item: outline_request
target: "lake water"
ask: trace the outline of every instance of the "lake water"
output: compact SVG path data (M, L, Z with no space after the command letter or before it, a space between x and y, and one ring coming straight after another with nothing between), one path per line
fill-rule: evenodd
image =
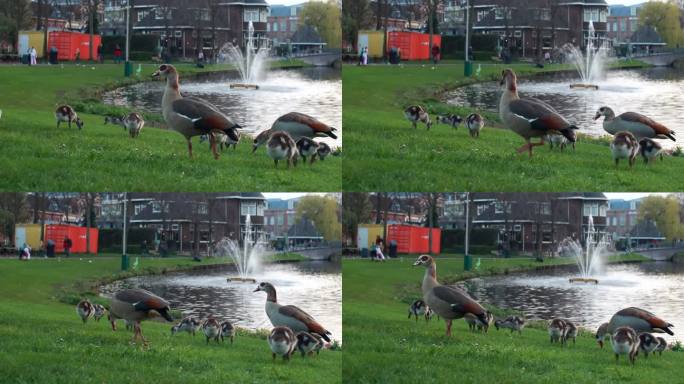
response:
M579 82L578 76L570 73L547 75L526 79L519 79L518 91L521 97L534 97L549 103L571 122L576 124L580 128L579 132L595 136L605 135L602 125L603 118L597 121L592 120L596 112L602 106L610 106L617 115L629 111L641 113L663 124L676 132L680 142L684 140L684 126L680 118L684 113L684 70L657 67L648 69L607 71L605 78L596 82L600 90L569 89L569 84ZM501 92L498 82L486 82L459 88L446 94L447 103L460 106L469 106L477 109L490 111L498 114L498 105ZM667 148L675 147L676 143L669 140L658 140Z
M191 315L205 319L210 313L220 319L226 319L241 327L252 329L265 328L270 329L272 326L264 310L267 295L263 292L253 292L257 283L228 283L225 278L236 274L228 270L221 271L195 271L163 275L135 277L119 281L102 288L102 294L108 296L120 289L137 287L149 290L169 301L173 309L181 310L184 315ZM339 263L323 261L284 263L266 264L263 271L253 276L259 282L270 282L275 286L279 303L297 306L307 312L331 332L335 340L342 340L342 289L341 268Z
M240 82L235 74L228 73L214 74L205 74L187 81L180 79L180 90L183 95L201 98L214 104L223 112L244 127L244 132L251 134L269 128L277 118L287 113L295 111L310 115L327 124L336 128L338 139L325 138L321 140L334 147L342 146L342 84L340 70L326 67L313 67L311 68L268 71L265 79L258 83L260 90L230 89L230 83ZM108 92L103 95L103 101L107 104L126 106L145 111L161 113L161 101L165 84L161 81L140 83Z
M607 266L604 275L598 277L600 284L570 284L567 279L579 275L571 268L562 268L540 272L533 272L510 275L471 279L464 283L467 290L482 302L501 308L522 311L527 318L549 320L555 317L566 318L593 331L602 323L609 321L612 315L621 309L632 306L648 310L674 325L675 336L661 335L671 341L684 339L684 264L665 262L645 262L647 263L612 265Z

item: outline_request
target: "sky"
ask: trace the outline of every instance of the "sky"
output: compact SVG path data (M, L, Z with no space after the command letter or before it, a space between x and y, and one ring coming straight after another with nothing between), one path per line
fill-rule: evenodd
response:
M642 3L648 1L646 0L606 0L609 5L618 5L620 4L625 5L630 5Z
M298 197L310 194L315 195L325 195L325 193L267 193L265 192L261 194L263 194L265 198L270 199L289 199Z
M610 199L620 199L629 200L646 196L651 195L660 195L665 196L669 194L667 193L603 193Z

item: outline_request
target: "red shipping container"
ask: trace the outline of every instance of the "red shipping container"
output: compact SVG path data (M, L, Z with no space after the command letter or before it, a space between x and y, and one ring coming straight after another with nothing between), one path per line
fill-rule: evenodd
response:
M400 253L429 253L429 228L416 226L400 225L395 225L387 226L387 244L395 240L397 244L397 251ZM441 251L441 229L437 228L432 228L432 254L439 254Z
M45 232L45 241L49 240L53 240L56 245L55 251L59 253L64 253L64 240L67 236L71 239L72 243L71 253L86 253L86 232L88 228L69 225L46 225ZM98 251L98 228L89 228L90 231L90 252L96 254Z
M388 50L392 48L400 48L400 55L402 60L427 60L431 59L431 54L429 44L430 35L416 32L409 32L393 31L388 33L388 42L387 44ZM441 51L441 35L435 34L433 36L433 46L439 46Z
M48 50L54 46L58 51L58 60L67 61L75 61L77 48L80 52L80 60L90 60L90 34L74 32L55 31L49 33L48 46ZM93 35L93 57L95 60L97 53L97 48L101 43L101 35Z

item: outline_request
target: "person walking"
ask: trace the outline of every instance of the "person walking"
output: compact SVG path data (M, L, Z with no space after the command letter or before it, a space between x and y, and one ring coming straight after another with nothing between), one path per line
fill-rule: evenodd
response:
M433 64L437 65L440 59L440 49L438 45L433 45L432 50L432 51Z
M104 63L103 48L102 44L99 44L97 48L97 53L98 61L102 64Z
M375 245L375 250L376 260L381 261L385 261L386 259L382 251L384 244L384 242L382 238L378 235L376 238Z
M69 257L70 256L70 252L73 244L71 239L67 236L64 239L63 246L65 254L65 257Z
M31 47L29 51L30 61L30 65L32 66L37 64L37 52L35 48L36 47Z
M115 46L114 55L114 60L117 64L122 62L122 51L119 45L117 45Z
M75 55L75 62L78 64L80 64L80 48L76 48Z

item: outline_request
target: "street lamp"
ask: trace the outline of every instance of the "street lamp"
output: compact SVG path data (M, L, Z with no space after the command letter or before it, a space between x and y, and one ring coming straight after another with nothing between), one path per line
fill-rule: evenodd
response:
M469 272L472 268L472 259L469 253L469 238L470 234L469 229L469 204L470 206L469 198L469 194L470 193L466 192L465 197L466 211L465 209L466 214L465 229L465 238L464 261L464 270Z
M128 270L129 266L129 259L127 253L127 193L124 192L123 197L123 225L122 246L121 269L124 271Z
M129 0L124 0L122 4L125 4L126 10L126 32L125 37L126 35L125 48L125 58L124 73L125 77L130 77L132 73L132 66L129 60L129 54L130 40L129 36L130 26L130 7Z
M465 55L464 70L464 76L469 78L472 74L472 63L470 62L469 51L470 44L469 41L470 36L469 35L469 26L470 22L469 13L469 0L465 0L465 18L466 22L465 27L465 47L464 51Z

